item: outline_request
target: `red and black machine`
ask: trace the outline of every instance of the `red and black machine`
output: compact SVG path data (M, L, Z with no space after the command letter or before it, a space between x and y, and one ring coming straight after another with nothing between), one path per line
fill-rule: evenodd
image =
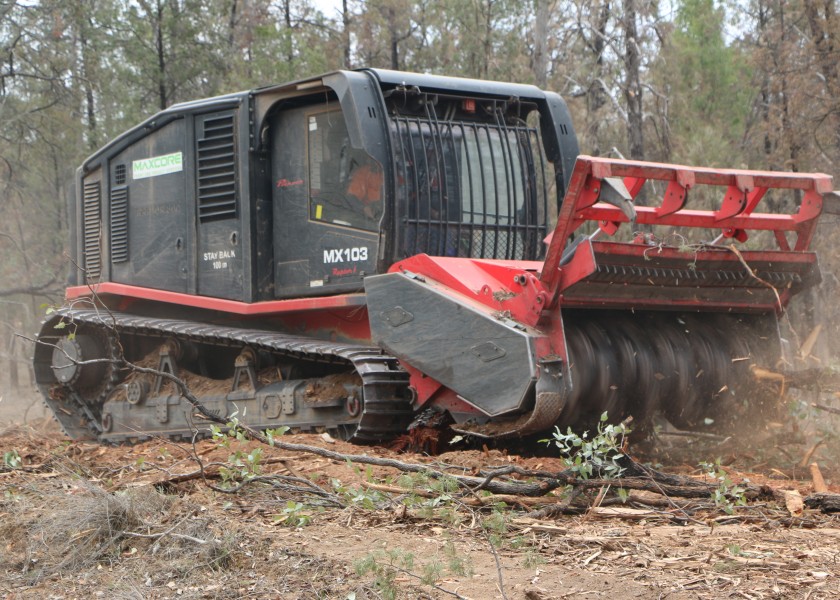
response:
M37 383L67 435L120 442L154 435L189 436L202 422L164 373L177 376L208 409L261 428L327 429L353 441L377 442L399 434L426 408L449 412L460 431L491 438L526 435L608 414L615 421L631 415L641 422L659 411L680 428L720 427L761 412L778 396L750 377L752 365L775 366L783 352L777 319L793 295L820 281L816 257L809 249L830 176L697 168L581 156L567 108L560 96L531 86L365 69L172 106L109 143L80 166L70 249L75 265L65 307L48 316L33 358ZM138 373L129 364L151 367L156 373Z

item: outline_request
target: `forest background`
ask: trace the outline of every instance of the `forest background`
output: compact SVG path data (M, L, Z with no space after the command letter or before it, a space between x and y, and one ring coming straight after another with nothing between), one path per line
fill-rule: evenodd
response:
M614 0L342 0L325 13L309 0L0 0L0 245L4 257L0 264L0 351L23 365L31 349L14 340L13 331L32 331L43 314L42 304L60 302L67 271L67 201L73 194L73 172L83 159L111 138L172 103L292 80L335 69L367 66L530 83L561 93L570 105L583 153L722 167L837 173L840 165L840 18L835 0ZM823 248L824 285L806 303L832 322L838 282L833 265L838 252L831 238L836 216L825 217L817 244Z

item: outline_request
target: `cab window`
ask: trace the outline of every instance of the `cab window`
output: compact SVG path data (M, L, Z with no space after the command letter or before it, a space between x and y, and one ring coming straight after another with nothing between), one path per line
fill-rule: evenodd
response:
M310 201L310 219L317 221L372 231L377 230L382 211L384 192L383 170L380 164L362 149L353 147L340 108L307 115L309 195Z

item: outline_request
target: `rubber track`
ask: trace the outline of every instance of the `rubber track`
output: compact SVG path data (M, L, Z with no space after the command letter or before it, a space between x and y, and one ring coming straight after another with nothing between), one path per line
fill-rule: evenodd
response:
M118 334L143 335L158 337L169 337L206 344L229 346L248 346L302 361L332 363L345 363L353 366L361 378L364 402L357 430L348 440L360 443L371 443L383 441L404 433L413 416L408 386L409 374L399 368L397 359L384 354L379 347L336 343L263 330L256 330L206 324L197 322L145 317L115 312L106 312L94 310L64 309L56 312L55 322L60 317L67 321L116 330ZM100 440L109 441L107 435L99 431L99 424L90 423L91 430Z

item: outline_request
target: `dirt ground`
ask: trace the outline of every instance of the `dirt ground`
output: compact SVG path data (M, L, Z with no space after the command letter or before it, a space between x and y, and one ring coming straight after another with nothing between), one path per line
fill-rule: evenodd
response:
M234 440L176 444L162 440L131 446L106 446L66 440L27 398L13 403L6 394L1 402L0 451L5 455L0 470L0 592L6 598L331 598L344 600L386 598L554 599L569 598L747 598L840 598L840 519L790 502L814 491L806 464L818 460L832 492L840 492L835 426L821 417L823 429L806 434L798 418L768 431L756 446L739 439L707 439L669 435L630 448L635 457L662 470L718 483L696 465L719 459L728 479L718 482L725 492L750 483L770 492L739 507L736 502L678 498L634 490L625 499L604 488L582 495L558 517L535 516L535 512L563 498L522 499L479 506L443 483L380 466L371 467ZM470 473L510 464L533 470L559 472L565 465L545 451L524 453L495 449L456 449L435 457L396 453L382 448L360 448L313 433L282 438L338 452L426 463L453 473ZM241 470L259 457L248 484L234 493L221 489L241 481Z

